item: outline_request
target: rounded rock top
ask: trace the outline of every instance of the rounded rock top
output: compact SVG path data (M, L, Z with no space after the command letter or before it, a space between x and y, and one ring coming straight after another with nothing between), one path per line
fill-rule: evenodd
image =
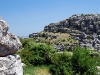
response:
M22 45L18 37L13 34L9 32L8 33L9 27L9 26L6 21L2 20L1 16L0 18L0 56L7 56L5 55L15 54L19 49Z

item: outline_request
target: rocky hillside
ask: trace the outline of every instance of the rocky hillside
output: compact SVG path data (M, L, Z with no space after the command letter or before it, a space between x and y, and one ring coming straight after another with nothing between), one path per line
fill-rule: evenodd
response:
M78 43L79 46L83 47L87 47L91 49L91 50L95 50L100 51L100 14L76 14L74 15L73 15L67 19L61 21L57 23L51 23L48 25L44 27L44 32L46 32L51 33L49 32L56 33L54 34L61 32L59 33L63 33L66 34L64 33L70 34L72 39L80 41ZM33 37L37 34L32 33L34 34L30 34L29 37Z

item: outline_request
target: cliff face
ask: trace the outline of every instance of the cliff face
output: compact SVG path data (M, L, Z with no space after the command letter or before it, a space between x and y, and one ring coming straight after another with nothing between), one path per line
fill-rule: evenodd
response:
M80 14L78 15L73 15L67 19L61 21L57 23L52 23L44 27L44 31L49 32L60 32L64 33L68 32L72 32L72 30L78 30L82 32L85 32L87 34L91 34L95 33L100 34L100 29L99 31L100 27L100 14Z

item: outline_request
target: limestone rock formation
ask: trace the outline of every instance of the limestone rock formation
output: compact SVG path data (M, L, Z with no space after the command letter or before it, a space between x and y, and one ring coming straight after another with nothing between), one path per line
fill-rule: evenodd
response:
M13 34L9 32L8 31L9 27L7 23L8 22L6 22L0 18L0 75L23 75L23 71L21 61L21 59L19 55L15 55L15 54L22 45L21 42L20 42L18 37Z
M44 27L44 31L49 32L59 32L66 33L70 31L68 30L72 31L73 30L77 30L87 33L85 34L90 34L95 32L96 33L100 34L100 29L99 31L100 27L100 14L77 14L73 15L70 17L57 23L51 23L48 25Z
M7 55L16 53L16 52L19 48L19 46L20 48L22 44L20 42L18 38L18 37L13 34L9 32L8 31L9 27L7 23L5 21L1 20L0 21L0 56L6 56Z
M12 55L9 55L5 57L0 57L0 75L23 75L23 70L21 64L21 60L19 55L14 55L16 54Z
M48 25L44 27L44 31L47 32L55 32L53 33L57 32L55 33L59 32L64 33L69 33L73 39L77 40L79 41L78 45L82 47L86 47L91 49L94 50L100 51L100 14L76 14L74 15L73 15L67 19L61 21L57 23L51 23Z
M68 33L70 34L72 39L80 41L78 42L80 43L75 43L74 45L74 43L71 45L64 45L64 47L65 48L70 49L74 48L77 44L78 45L82 47L86 47L91 49L92 50L100 51L100 14L76 14L74 15L73 15L70 17L57 23L51 23L48 25L44 27L44 32L49 32L56 33L60 32L61 33ZM30 34L29 37L32 38L37 37L41 37L36 33L32 33L34 34ZM63 49L61 50L59 49L63 48L62 46L57 46L55 43L54 48L55 48L59 51L65 50Z
M65 46L64 45L64 44L59 43L54 45L53 44L53 48L57 49L58 53L60 51L64 51Z

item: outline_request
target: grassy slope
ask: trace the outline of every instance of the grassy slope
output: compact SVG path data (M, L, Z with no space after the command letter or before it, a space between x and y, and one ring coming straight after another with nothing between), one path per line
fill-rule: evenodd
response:
M42 40L42 42L53 44L54 43L59 43L59 42L63 44L69 44L69 45L74 43L78 43L78 40L75 40L71 38L70 34L66 33L57 33L47 32L43 32L49 35L56 35L58 37L55 39L51 39L51 37L48 37L47 39L39 37L40 40Z

